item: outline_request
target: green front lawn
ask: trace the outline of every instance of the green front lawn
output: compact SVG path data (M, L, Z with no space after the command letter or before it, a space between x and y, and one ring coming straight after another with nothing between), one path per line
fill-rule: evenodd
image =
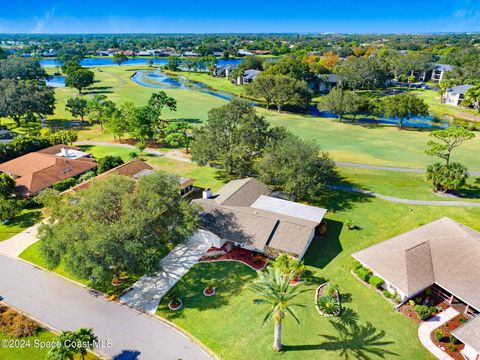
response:
M309 273L307 283L301 286L307 291L299 296L299 302L306 306L296 309L302 325L297 325L290 317L285 321L283 343L286 349L282 355L275 354L271 349L273 338L273 327L271 323L261 326L265 309L252 303L255 296L245 288L245 284L255 279L255 272L240 264L223 262L196 265L173 289L184 300L184 308L176 312L166 309L166 299L160 305L157 313L176 323L204 343L223 359L275 359L280 356L284 359L347 359L368 359L433 359L429 352L422 346L417 337L417 326L410 320L402 316L383 298L362 284L350 274L350 267L353 261L350 255L354 252L444 216L448 217L480 230L480 225L476 220L480 214L480 208L453 208L426 206L411 206L388 202L361 195L344 192L328 191L315 205L328 207L328 231L325 237L313 242L305 258ZM320 316L314 306L314 288L327 280L337 283L345 297L343 304L347 312L343 321L356 319L357 327L334 327L339 319L328 319ZM202 295L203 288L211 284L216 286L218 295L209 298ZM353 219L359 230L347 230L343 223L347 217Z
M24 341L24 344L28 344L30 341L30 346L21 347L13 348L8 348L0 347L0 358L3 360L44 360L49 349L40 349L34 347L34 342L51 342L54 338L53 334L46 330L42 330L36 335L23 338L15 338L4 335L0 332L0 341L5 340L17 340Z
M338 166L337 170L341 178L336 184L351 187L356 187L386 195L401 198L420 200L449 201L480 201L480 179L473 176L469 178L465 187L457 192L460 198L453 198L441 196L433 192L431 186L425 179L425 173L403 172L370 169L344 166Z
M41 210L37 209L25 209L14 219L10 223L6 224L0 223L0 241L3 241L19 233L32 226L40 220L42 216L41 214Z

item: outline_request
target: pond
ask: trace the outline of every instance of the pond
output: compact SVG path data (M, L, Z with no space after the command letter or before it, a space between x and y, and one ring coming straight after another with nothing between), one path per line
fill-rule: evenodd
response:
M94 58L84 58L80 60L80 65L87 67L108 66L117 65L112 61L112 57L96 57ZM134 58L130 58L125 62L121 65L146 65L148 60L152 60L155 65L165 65L169 60L165 58L156 58L136 57ZM39 61L41 66L46 67L53 67L60 66L63 64L61 62L55 59L43 59ZM235 65L240 63L243 59L217 59L217 65Z
M167 75L160 70L150 70L146 71L137 71L131 78L132 81L142 86L153 88L170 89L177 89L197 91L214 96L227 100L230 100L235 96L231 93L214 90L209 87L204 83L192 81L182 76L173 76ZM252 105L256 105L254 102Z
M65 76L54 76L45 80L46 85L52 87L65 87Z

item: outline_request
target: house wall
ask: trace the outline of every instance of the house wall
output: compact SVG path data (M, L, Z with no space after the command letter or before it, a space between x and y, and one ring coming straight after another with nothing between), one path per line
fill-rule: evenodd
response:
M313 228L311 233L309 237L309 239L303 251L298 257L299 260L303 259L303 258L311 244L315 236L315 234L316 228Z
M377 276L383 279L384 283L382 284L382 288L388 291L392 294L397 293L397 294L400 298L402 302L407 300L409 297L407 294L398 289L395 285L391 283L383 277L383 276L372 269L367 265L361 262L362 265L367 268L371 270L373 275Z
M472 347L467 344L465 344L465 346L463 350L462 349L462 354L469 360L480 360L480 353L477 351Z
M460 94L452 94L447 92L443 95L443 99L444 103L451 105L458 106L459 104L460 98Z

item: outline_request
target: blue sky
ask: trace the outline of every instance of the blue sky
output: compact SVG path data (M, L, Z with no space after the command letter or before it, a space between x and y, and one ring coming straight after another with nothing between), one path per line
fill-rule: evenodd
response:
M41 0L0 0L0 33L125 33L144 32L148 33L187 32L203 33L222 32L296 32L391 33L396 32L407 33L430 32L465 32L480 31L480 0L342 0L312 0L283 0L197 1L185 0L181 1L163 0L99 0L63 1Z

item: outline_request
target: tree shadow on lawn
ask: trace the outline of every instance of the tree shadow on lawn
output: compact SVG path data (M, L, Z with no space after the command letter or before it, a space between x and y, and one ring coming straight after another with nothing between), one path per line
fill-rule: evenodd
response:
M191 124L200 124L203 122L200 119L196 118L178 118L174 120L176 121L174 122L181 122Z
M284 345L284 351L324 350L329 351L340 351L339 355L344 359L352 359L369 360L373 356L384 358L388 355L388 358L399 355L385 348L395 342L384 340L385 335L385 331L378 331L371 323L367 323L365 326L356 324L350 325L346 325L339 322L330 321L331 325L337 330L338 336L325 334L319 336L326 340L318 344L294 345Z
M32 226L36 223L41 219L42 215L40 210L36 210L38 211L30 211L22 214L14 218L10 223L6 224L2 224L2 228L0 232L8 232L9 229L13 227L18 227L25 228L25 229ZM4 230L6 231L1 231Z
M339 239L341 233L344 228L344 223L330 219L326 219L327 223L327 231L325 235L315 238L310 245L304 260L305 265L311 266L322 269L326 266L341 253L343 249Z
M169 319L181 318L185 317L183 309L194 309L201 310L214 309L229 304L231 298L241 292L244 288L245 284L253 281L257 276L255 271L243 264L235 262L221 262L212 262L198 263L163 297L158 309ZM183 306L180 310L172 311L168 308L169 295L176 294L183 301ZM216 295L208 297L203 295L203 290L209 286L214 286L216 290Z
M111 86L92 86L94 87L90 87L85 90L85 94L92 95L106 94L110 94L113 93L113 87Z

